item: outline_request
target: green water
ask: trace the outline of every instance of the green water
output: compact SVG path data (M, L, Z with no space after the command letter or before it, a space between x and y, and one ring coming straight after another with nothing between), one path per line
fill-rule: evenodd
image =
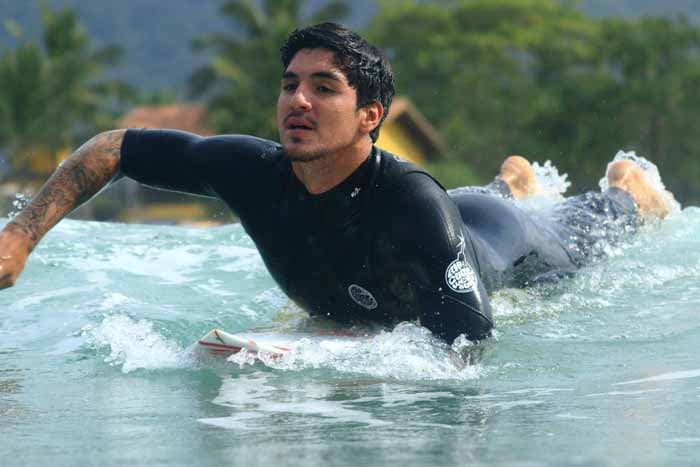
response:
M313 465L654 466L699 465L700 452L700 209L689 208L662 225L642 232L630 243L611 250L611 258L555 285L525 290L504 290L494 296L497 335L471 352L477 363L460 371L449 362L449 349L416 325L404 324L352 348L328 348L321 342L309 342L281 361L254 364L199 358L191 344L213 326L234 332L259 325L286 326L304 319L273 284L251 242L237 225L206 230L66 221L50 233L32 257L19 285L0 294L0 465Z

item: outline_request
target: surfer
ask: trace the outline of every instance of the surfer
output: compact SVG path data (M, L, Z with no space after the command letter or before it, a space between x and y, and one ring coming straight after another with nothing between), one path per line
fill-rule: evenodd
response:
M527 275L526 281L555 272L574 270L590 256L583 242L569 238L582 226L569 222L540 223L507 199L487 193L494 190L518 199L537 192L530 165L524 158L508 158L496 180L482 193L464 193L452 196L429 174L374 145L395 93L391 67L382 53L355 33L339 25L326 23L292 32L281 49L283 70L277 108L280 143L242 135L203 137L172 130L117 130L99 134L84 144L60 166L27 207L6 225L0 236L0 288L13 285L38 241L63 217L123 175L153 187L221 198L236 214L256 245L269 271L284 292L309 313L348 323L417 320L440 338L451 341L462 333L474 341L488 336L494 324L487 292ZM653 187L638 178L639 167L620 164L613 169L610 191L570 207L615 220L638 219L637 212L663 216L663 207L654 203Z

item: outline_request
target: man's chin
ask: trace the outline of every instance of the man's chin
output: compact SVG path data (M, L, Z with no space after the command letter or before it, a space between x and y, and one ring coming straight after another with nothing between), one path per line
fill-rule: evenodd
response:
M285 155L293 162L306 163L313 162L324 158L328 153L325 151L314 150L310 149L305 149L290 147L283 147Z

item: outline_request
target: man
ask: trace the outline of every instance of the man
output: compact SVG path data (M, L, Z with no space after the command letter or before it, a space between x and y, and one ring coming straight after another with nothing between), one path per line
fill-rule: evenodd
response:
M494 326L487 291L509 282L520 265L534 263L527 258L538 257L536 273L572 269L578 266L561 235L544 230L508 201L485 194L469 193L450 198L441 185L425 172L373 146L395 93L391 68L381 52L354 33L338 25L327 23L292 32L282 49L283 75L276 113L281 144L249 136L221 136L206 138L169 130L119 130L100 134L83 145L61 166L33 200L0 234L0 287L13 286L36 242L65 215L123 174L150 186L220 198L231 207L255 242L268 269L283 291L306 311L342 322L393 322L415 319L448 342L462 334L474 340L486 337ZM525 159L509 158L494 185L516 197L528 195L532 179L531 168ZM632 198L622 201L620 211L635 211Z

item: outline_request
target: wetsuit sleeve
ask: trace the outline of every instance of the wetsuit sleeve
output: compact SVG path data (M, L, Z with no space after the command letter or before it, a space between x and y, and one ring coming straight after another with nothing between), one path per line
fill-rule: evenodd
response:
M277 144L263 139L241 135L229 135L209 137L201 137L190 133L173 130L139 130L131 129L126 132L121 150L121 173L143 184L156 188L205 196L220 196L224 190L230 198L241 199L255 187L264 167L264 155L279 148Z
M462 333L472 340L478 340L488 335L493 326L491 308L468 231L463 224L459 211L443 189L432 178L421 172L406 174L396 201L397 205L391 223L392 236L400 241L395 245L401 250L397 253L410 262L407 269L410 273L408 280L421 324L429 329L437 336L451 342Z

